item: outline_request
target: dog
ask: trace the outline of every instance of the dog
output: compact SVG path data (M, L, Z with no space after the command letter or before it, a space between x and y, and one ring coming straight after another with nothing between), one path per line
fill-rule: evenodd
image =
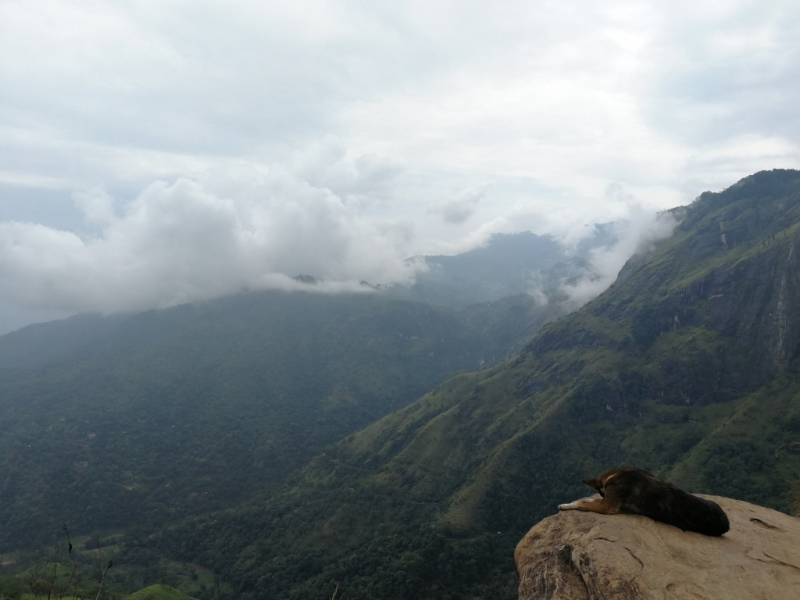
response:
M559 510L579 510L611 515L620 513L641 515L679 528L709 536L720 536L729 531L729 520L722 508L714 502L690 494L644 470L631 467L624 467L609 471L597 478L582 481L599 492L601 498L587 498L559 505Z

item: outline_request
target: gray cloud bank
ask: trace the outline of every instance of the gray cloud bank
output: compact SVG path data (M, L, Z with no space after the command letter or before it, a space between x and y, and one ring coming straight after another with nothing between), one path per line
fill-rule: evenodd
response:
M325 279L317 288L329 292L362 289L358 282L403 283L412 280L416 266L406 261L393 229L382 229L378 221L364 217L346 200L360 189L380 186L376 159L367 159L366 175L360 178L357 163L349 175L316 168L319 178L335 179L347 192L338 194L321 184L317 186L285 169L276 168L266 173L238 173L235 181L200 182L182 178L170 183L156 181L126 206L117 207L113 198L100 187L73 194L75 202L94 232L82 234L26 222L0 222L0 283L5 301L31 309L114 312L166 306L220 296L247 289L294 289L302 286L292 278L302 273ZM217 190L227 188L230 194L222 194Z
M74 193L73 199L90 230L82 233L26 222L0 221L0 282L6 306L44 311L113 313L163 307L258 289L310 290L326 293L369 291L361 282L404 285L412 283L423 263L406 260L406 249L411 230L369 216L358 208L379 201L385 181L396 174L395 167L382 167L378 158L366 159L370 167L363 170L364 159L347 160L338 150L318 161L321 150L315 147L311 153L296 158L288 168L275 165L262 171L238 171L233 178L212 177L202 182L181 178L173 182L154 182L128 204L120 204L100 186ZM670 235L676 223L669 214L649 212L613 185L607 195L622 198L628 205L628 218L613 225L615 243L590 250L581 268L562 280L556 296L569 308L576 308L598 295L612 283L623 265L634 253L646 251L657 240ZM486 191L482 188L462 192L455 201L474 205ZM565 236L564 245L576 245L593 230L588 227ZM294 279L302 273L322 280L311 287ZM539 289L530 292L545 302L548 294Z

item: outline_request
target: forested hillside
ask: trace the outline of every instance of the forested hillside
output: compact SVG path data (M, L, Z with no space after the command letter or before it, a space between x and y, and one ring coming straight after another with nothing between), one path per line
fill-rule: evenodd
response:
M408 403L453 373L478 367L484 353L486 362L498 357L540 318L533 304L520 299L512 316L514 328L504 327L502 316L490 318L492 307L483 307L486 328L465 316L424 305L391 300L377 294L330 296L307 293L266 292L249 294L205 304L144 313L124 319L81 318L29 328L22 362L31 366L6 369L0 382L0 464L3 476L0 482L0 544L5 550L52 540L64 520L80 532L132 527L148 532L187 514L199 514L226 507L259 491L265 492L328 445ZM70 328L81 329L88 321L94 333L58 352L46 344L48 333L56 340L70 340Z
M671 238L630 262L615 285L583 309L543 328L517 357L490 370L460 375L318 456L282 494L181 523L151 538L145 545L158 552L207 565L232 584L236 598L326 598L337 581L343 598L514 598L516 582L511 559L514 544L534 522L555 511L558 503L587 493L579 481L622 463L648 469L693 491L720 494L786 510L791 486L800 468L800 369L800 267L796 246L800 240L800 172L783 170L758 173L719 193L706 193L684 211L682 223Z

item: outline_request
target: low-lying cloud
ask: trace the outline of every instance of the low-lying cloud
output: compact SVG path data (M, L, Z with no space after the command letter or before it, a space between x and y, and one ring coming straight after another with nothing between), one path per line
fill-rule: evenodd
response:
M243 174L222 193L224 185L181 178L173 182L154 182L129 204L120 206L101 186L73 194L73 199L94 233L81 234L27 222L0 222L0 286L7 301L29 309L114 312L167 306L225 295L248 289L295 289L303 286L292 278L302 273L324 280L315 289L329 292L364 289L360 281L383 284L411 282L418 266L408 262L399 242L405 234L363 216L348 201L347 194L358 195L362 190L373 191L395 171L370 158L356 162L350 174L329 166L338 160L328 160L316 185L288 169L274 168L267 172ZM346 192L334 193L327 185L335 178Z
M548 225L567 247L576 247L593 228L565 226L570 215L541 215L520 203L512 212L465 228L449 241L419 235L426 215L431 222L442 219L454 226L466 224L475 214L490 185L468 187L434 210L417 212L421 220L388 218L402 194L400 165L373 155L350 157L337 138L328 137L281 163L256 166L246 163L208 171L200 177L153 182L129 202L114 197L101 185L74 192L71 197L85 224L81 231L19 221L0 222L0 288L6 310L115 313L165 307L223 296L247 290L273 289L318 291L323 293L362 292L374 289L367 284L411 284L425 262L406 260L421 245L455 255L486 243L494 233L509 233ZM675 223L670 217L646 211L621 186L609 186L604 205L627 217L615 223L615 243L590 250L579 270L561 281L556 294L565 307L576 308L606 290L630 256L671 233ZM541 302L553 291L552 278L539 292ZM316 279L313 285L295 279L302 274Z
M617 241L609 246L603 246L590 250L585 266L577 276L573 275L561 285L561 293L566 296L566 307L573 311L596 297L604 291L616 280L619 273L627 261L636 254L644 254L652 250L656 242L671 236L678 223L672 214L668 212L656 213L639 208L635 208L628 219L611 224Z

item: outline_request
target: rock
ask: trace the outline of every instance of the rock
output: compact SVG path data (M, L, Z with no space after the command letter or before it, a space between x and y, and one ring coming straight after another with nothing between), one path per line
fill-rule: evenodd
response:
M543 520L532 528L515 549L515 559L520 579L519 600L631 600L635 599L716 600L797 600L800 596L800 519L770 509L722 497L700 495L718 503L727 513L732 528L723 537L710 537L682 530L638 515L606 515L575 511L562 512Z

